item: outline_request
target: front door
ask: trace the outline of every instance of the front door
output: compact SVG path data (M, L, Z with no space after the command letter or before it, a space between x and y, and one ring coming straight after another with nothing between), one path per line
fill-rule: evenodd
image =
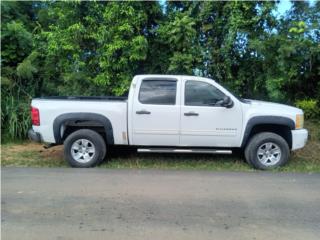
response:
M135 90L133 107L131 112L132 116L132 129L133 143L134 145L157 146L175 146L179 145L180 110L180 86L178 79L172 78L167 78L163 79L159 78L152 79L148 78L138 82L137 86L137 92Z
M229 96L234 100L234 104L232 108L221 107L217 102L223 99L227 94L224 93L222 88L218 86L214 81L204 79L203 81L184 78L182 90L184 93L181 102L181 128L180 145L183 146L231 147L239 145L242 123L242 112L240 103L232 96Z

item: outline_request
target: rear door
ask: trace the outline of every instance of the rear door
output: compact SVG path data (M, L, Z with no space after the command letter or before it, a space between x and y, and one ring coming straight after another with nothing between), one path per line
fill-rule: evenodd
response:
M163 78L158 77L156 78L146 78L137 82L131 114L132 124L132 133L133 145L158 146L179 146L180 112L180 82L178 78L169 77Z

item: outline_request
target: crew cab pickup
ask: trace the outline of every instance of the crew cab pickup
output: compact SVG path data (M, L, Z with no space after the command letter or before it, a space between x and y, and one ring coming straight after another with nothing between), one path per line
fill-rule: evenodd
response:
M100 163L105 157L112 145L129 145L135 148L140 152L213 153L230 153L237 149L243 150L247 162L254 167L260 169L269 169L283 165L288 161L291 150L295 150L305 146L308 136L307 130L303 128L304 117L302 109L280 104L238 98L212 79L192 76L170 75L138 75L133 78L130 88L128 98L114 97L50 97L33 99L31 104L32 126L28 134L30 139L52 145L64 144L64 150L65 158L72 167L91 167Z

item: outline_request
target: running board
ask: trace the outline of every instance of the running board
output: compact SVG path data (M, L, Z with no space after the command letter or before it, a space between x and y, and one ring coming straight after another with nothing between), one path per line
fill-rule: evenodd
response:
M143 153L192 153L217 154L232 154L232 151L230 150L224 150L206 149L182 149L164 148L140 148L136 150L138 151L136 152Z

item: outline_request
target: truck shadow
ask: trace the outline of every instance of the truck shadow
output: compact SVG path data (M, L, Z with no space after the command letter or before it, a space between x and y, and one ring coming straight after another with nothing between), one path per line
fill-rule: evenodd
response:
M198 153L194 154L182 153L138 153L135 148L125 147L110 147L107 155L106 160L102 165L112 166L116 166L133 167L139 167L174 168L209 168L207 169L213 168L233 165L237 166L242 165L246 168L247 164L245 163L243 153L240 151L236 151L231 154L224 155L218 154L206 154Z

